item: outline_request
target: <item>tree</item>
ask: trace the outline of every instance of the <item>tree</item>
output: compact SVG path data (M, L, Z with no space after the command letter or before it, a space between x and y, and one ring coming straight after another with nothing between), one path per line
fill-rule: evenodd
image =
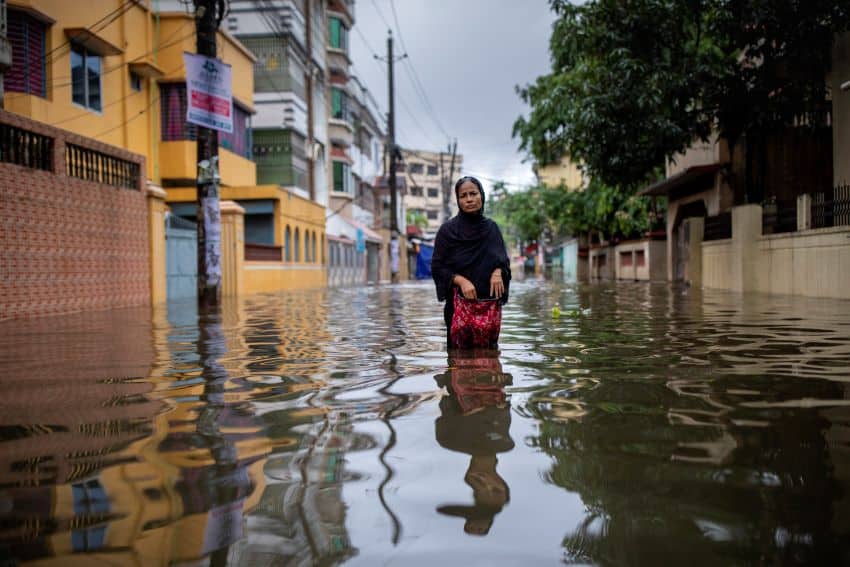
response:
M521 149L529 152L540 165L556 162L564 153L583 163L591 177L627 191L646 183L666 159L687 148L696 139L706 140L715 129L733 144L747 132L760 131L803 118L802 123L820 124L829 105L825 75L829 69L834 35L850 28L850 2L823 0L774 0L770 2L727 0L591 0L577 7L566 0L549 0L557 16L550 42L553 71L517 91L531 109L529 116L516 119L513 134L521 140Z
M406 209L405 216L406 224L410 226L415 226L421 229L427 228L428 224L428 220L426 216L422 211L415 209Z

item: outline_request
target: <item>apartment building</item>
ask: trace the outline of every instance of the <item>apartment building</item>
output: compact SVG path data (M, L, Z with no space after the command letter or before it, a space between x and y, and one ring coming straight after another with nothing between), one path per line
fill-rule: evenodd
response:
M457 205L453 193L453 183L460 175L464 156L459 154L455 156L453 170L450 153L422 150L402 149L402 163L397 165L397 171L404 176L406 187L403 197L404 207L410 220L408 232L420 221L423 226L419 226L425 239L434 237L441 224L457 213Z

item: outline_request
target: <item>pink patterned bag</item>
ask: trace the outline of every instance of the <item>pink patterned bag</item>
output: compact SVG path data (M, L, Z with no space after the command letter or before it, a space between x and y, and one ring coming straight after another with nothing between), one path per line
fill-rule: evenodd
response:
M497 300L466 300L456 287L454 293L454 311L450 329L451 347L463 349L495 347L498 341L501 323L501 303Z

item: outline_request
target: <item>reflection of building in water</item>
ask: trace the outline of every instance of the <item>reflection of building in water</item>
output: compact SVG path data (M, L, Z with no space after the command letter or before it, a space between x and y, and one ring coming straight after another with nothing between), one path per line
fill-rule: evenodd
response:
M470 455L470 463L463 480L473 489L474 505L450 504L437 507L439 513L465 518L464 531L474 535L484 535L488 533L495 517L509 501L509 487L496 470L497 454L513 450L514 444L509 432L511 419L509 403L503 388L512 382L511 374L503 373L497 351L463 351L450 354L449 367L445 373L435 376L438 384L447 388L449 395L440 401L441 416L435 422L437 442L443 447Z
M98 563L161 565L196 560L228 546L242 536L243 516L255 506L263 488L262 465L271 447L243 392L229 385L226 374L211 378L194 363L195 370L165 377L166 370L176 367L166 337L170 327L160 319L151 327L147 310L125 314L113 312L87 314L68 319L50 319L55 328L49 342L20 345L27 364L0 365L0 375L9 378L0 412L4 426L0 431L0 500L5 518L0 528L0 546L4 556L22 563L38 560L39 564ZM7 333L25 334L18 323L15 329L0 328L0 338L6 343ZM197 351L197 327L184 348ZM216 396L214 390L235 392ZM201 361L208 370L212 363Z

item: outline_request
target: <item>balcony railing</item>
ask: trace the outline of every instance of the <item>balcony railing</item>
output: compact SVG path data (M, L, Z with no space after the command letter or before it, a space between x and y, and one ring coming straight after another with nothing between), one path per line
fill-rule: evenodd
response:
M812 193L811 210L811 222L812 228L821 228L850 225L850 185L847 184L838 186L827 192Z
M123 188L136 189L140 187L139 179L140 173L140 168L138 163L127 161L98 151L68 143L66 143L65 162L67 175L85 180Z
M715 216L706 217L705 219L703 240L706 241L728 239L732 237L732 217L731 212L725 212Z
M34 169L53 171L53 141L51 137L39 134L4 123L0 125L0 161L15 164Z

